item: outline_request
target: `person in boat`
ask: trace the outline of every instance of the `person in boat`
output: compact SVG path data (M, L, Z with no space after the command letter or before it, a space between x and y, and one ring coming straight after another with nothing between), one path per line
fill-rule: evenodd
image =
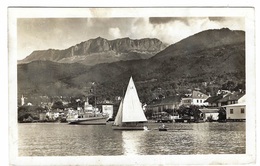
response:
M166 125L162 124L162 128L165 128L165 126Z

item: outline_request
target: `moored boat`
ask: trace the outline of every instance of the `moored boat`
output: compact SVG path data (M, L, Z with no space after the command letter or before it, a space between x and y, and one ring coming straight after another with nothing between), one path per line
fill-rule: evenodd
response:
M67 119L66 119L69 124L77 124L94 125L105 125L109 117L107 114L104 114L99 111L87 102L89 101L87 100L84 105L84 109L83 109L80 107L77 108L77 110L69 110Z
M114 123L111 127L115 130L145 130L149 129L145 126L144 127L144 122L147 122L147 120L144 113L138 96L137 91L135 87L133 80L131 76L124 98L121 100L120 104Z
M163 125L159 127L159 131L167 131L168 130L167 126L166 128L164 124L161 124Z
M168 129L167 128L163 128L159 127L159 131L168 131Z

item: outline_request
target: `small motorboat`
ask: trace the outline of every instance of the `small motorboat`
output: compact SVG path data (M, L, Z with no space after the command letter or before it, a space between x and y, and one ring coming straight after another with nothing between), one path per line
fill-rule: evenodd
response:
M161 124L163 125L159 127L159 131L167 131L168 130L167 126L166 128L164 124Z
M163 128L159 127L159 131L167 131L168 129L167 128Z

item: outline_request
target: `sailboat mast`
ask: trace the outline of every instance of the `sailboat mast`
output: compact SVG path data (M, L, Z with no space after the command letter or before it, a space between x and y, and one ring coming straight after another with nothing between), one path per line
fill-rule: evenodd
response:
M122 92L122 99L125 93L124 90L125 92L124 87L123 85Z
M96 107L97 103L96 98L96 90L95 86L97 86L95 84L97 83L93 82L92 81L93 88L94 102L94 111L96 111Z

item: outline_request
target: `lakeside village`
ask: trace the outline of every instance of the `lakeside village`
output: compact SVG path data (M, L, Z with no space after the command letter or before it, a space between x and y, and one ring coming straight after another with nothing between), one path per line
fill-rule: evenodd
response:
M196 88L189 93L182 97L176 96L163 97L148 104L141 104L146 117L149 122L167 123L178 122L212 122L216 121L220 122L233 121L245 121L246 117L245 92L241 91L236 91L232 92L227 90L220 90L213 96L208 95L201 92ZM106 101L98 101L96 97L88 98L85 97L79 98L58 97L52 98L52 103L50 98L46 96L37 97L42 101L35 105L30 99L22 95L18 102L18 123L43 122L67 122L68 114L73 110L82 110L86 104L90 105L96 113L102 113L110 115L108 121L114 121L120 103L121 97L117 97L116 102Z

